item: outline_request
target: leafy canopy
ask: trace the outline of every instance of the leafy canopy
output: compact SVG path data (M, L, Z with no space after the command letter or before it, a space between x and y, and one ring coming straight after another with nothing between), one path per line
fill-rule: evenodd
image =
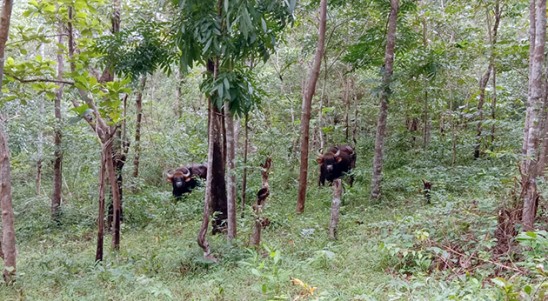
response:
M212 74L208 74L202 86L203 92L212 97L214 103L219 106L228 100L232 112L238 114L244 113L251 108L249 102L259 98L255 95L257 90L253 89L252 76L244 69L249 69L248 63L258 58L265 62L273 51L279 39L283 29L293 20L293 12L297 0L284 1L280 0L255 0L251 1L241 0L228 1L196 0L173 0L172 2L178 9L176 19L173 23L176 34L176 43L182 52L180 62L182 70L186 72L196 64L204 65L209 62L218 62L218 77L214 79Z

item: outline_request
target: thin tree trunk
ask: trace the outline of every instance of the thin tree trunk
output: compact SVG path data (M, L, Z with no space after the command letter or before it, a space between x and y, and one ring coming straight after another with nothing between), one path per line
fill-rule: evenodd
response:
M491 109L491 115L492 123L490 139L491 150L493 151L494 149L495 136L496 126L496 111L497 101L496 72L496 68L494 65L492 72L493 74L492 79L493 91Z
M96 254L95 261L103 261L104 239L105 217L105 179L106 173L105 169L106 165L106 154L105 149L106 148L102 147L101 154L101 161L99 173L99 192L98 213L97 224L98 228L97 241Z
M423 121L424 125L423 134L423 149L426 150L428 146L430 131L429 111L428 98L428 86L429 82L426 76L423 77L424 97L424 109L423 114L424 118ZM422 27L422 42L424 47L427 48L428 46L428 36L427 38L428 29L426 19L424 16L421 21Z
M533 73L532 75L535 50L536 40L536 12L536 0L529 0L529 21L530 25L528 33L530 43L529 52L529 72L528 76L529 80L528 85L528 99L532 98L531 97L532 86L532 81ZM522 146L522 154L525 156L527 152L526 148L528 139L530 124L530 114L526 114L523 139ZM531 110L529 101L527 101L526 106L526 112L529 112Z
M133 177L138 177L139 173L139 167L141 151L141 136L142 114L142 102L143 92L145 88L146 82L146 75L143 75L140 80L139 89L136 96L136 121L135 140L134 145L135 143L135 152L133 164L134 164Z
M321 0L320 5L320 21L318 35L318 42L313 65L309 72L309 76L303 96L301 124L301 143L300 147L301 155L300 161L301 161L299 180L299 184L297 206L297 213L304 213L307 185L308 163L309 141L309 125L311 113L311 104L315 91L317 81L320 73L321 61L323 56L325 45L326 17L327 13L327 0Z
M54 169L53 184L53 190L51 204L51 212L53 220L59 220L60 209L62 198L62 162L63 158L62 137L62 123L61 104L64 85L61 83L56 92L56 96L54 106L54 110L56 122L54 133L54 161L53 165ZM59 24L58 34L59 32L58 41L57 66L57 80L63 80L64 64L62 50L63 38L64 32L62 24Z
M43 149L44 139L42 129L41 127L38 131L37 142L37 151L36 170L35 187L35 191L36 195L40 195L41 185L42 174L43 154ZM41 97L38 98L39 104L39 116L40 114L39 120L40 124L43 124L43 117L45 114L45 108L44 99Z
M235 159L234 120L229 108L229 104L225 101L224 108L224 114L226 133L226 140L227 146L226 159L227 167L226 171L227 203L227 239L230 241L236 237L237 230L236 206Z
M11 171L9 155L9 146L7 141L7 137L4 126L4 118L0 113L0 206L2 213L2 231L1 244L4 262L3 278L6 283L10 284L14 282L16 277L16 239L15 241L14 215L12 203L11 182ZM13 4L13 0L4 0L0 17L0 96L2 96L2 92L5 56L5 46L8 39L11 15Z
M346 77L345 79L344 90L344 94L343 94L345 106L345 141L348 143L350 136L350 124L349 120L350 120L349 116L350 112L350 106L351 104L349 95L350 95L349 87L350 85L350 81L351 81L350 77Z
M531 47L534 47L534 52L533 61L531 65L531 78L529 79L530 87L526 118L529 122L527 140L524 146L526 153L521 165L522 185L521 197L523 198L523 202L522 221L524 230L529 231L533 230L537 206L539 197L536 180L539 174L538 165L539 156L540 132L541 110L544 94L545 77L543 72L544 62L544 54L546 34L546 0L539 0L535 6L535 40Z
M175 110L177 118L181 118L182 116L182 89L183 79L180 71L178 67L175 72L176 82L176 88L175 92L176 102L176 106Z
M480 92L478 104L478 108L479 118L476 130L477 134L476 139L474 150L474 159L478 159L480 157L481 149L482 132L483 114L483 109L485 98L485 90L491 73L494 77L495 67L495 59L496 53L495 49L497 42L498 30L500 22L501 16L500 5L498 0L497 0L495 4L495 20L492 30L490 27L489 16L489 12L487 12L488 29L489 33L491 47L491 51L489 59L489 64L486 72L481 79L479 84Z
M246 203L247 177L247 171L248 149L248 144L249 140L248 133L248 123L249 113L246 113L244 119L244 143L243 166L242 187L241 200L241 218L244 218L244 215Z
M341 179L336 179L333 183L333 196L331 210L331 215L329 227L329 238L335 240L337 239L337 229L339 221L342 190L342 184Z
M489 64L488 69L483 75L479 82L479 88L480 90L478 103L477 108L479 116L478 117L478 122L476 128L476 137L474 147L474 159L478 159L480 157L481 149L481 141L483 117L483 108L485 100L485 90L490 77L492 66L493 65Z
M373 163L373 174L372 181L371 198L375 200L379 199L381 192L381 188L383 161L384 143L387 119L388 107L388 100L390 93L390 86L393 70L396 30L397 16L399 8L399 0L391 0L391 9L389 17L387 33L387 41L385 53L384 67L384 71L382 83L382 89L380 103L380 108L377 126L375 145L375 151Z
M320 101L318 113L318 129L319 147L320 149L324 149L325 141L324 142L323 129L323 111L324 103L323 101L325 97L326 93L327 80L328 76L327 57L326 53L324 51L323 59L324 57L324 78L322 84L322 88L320 97Z
M93 118L89 114L83 117L90 126L106 149L106 153L109 157L106 160L106 168L109 179L113 201L113 229L112 242L114 250L119 250L120 240L120 220L121 206L118 183L116 177L113 156L113 151L112 146L108 142L115 134L116 129L108 125L101 115L92 98L89 97L87 91L78 88L78 92L81 98L89 107L93 113ZM76 65L73 60L75 51L74 34L72 23L73 21L73 8L69 6L68 13L68 53L71 60L70 66L72 72L76 72ZM103 81L108 80L112 76L107 68L103 73L99 81ZM72 98L71 100L75 108L81 106L76 99ZM113 21L113 29L117 23ZM118 0L113 0L119 4ZM116 4L115 9L116 12Z

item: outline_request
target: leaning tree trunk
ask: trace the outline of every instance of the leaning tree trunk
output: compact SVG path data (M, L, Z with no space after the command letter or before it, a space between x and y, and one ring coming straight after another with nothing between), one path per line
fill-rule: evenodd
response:
M14 215L12 203L11 182L11 173L9 155L9 148L6 133L4 127L4 120L0 113L0 206L2 213L2 234L1 241L2 253L4 261L4 266L3 277L5 282L9 284L15 282L16 272L16 246L14 222ZM5 47L8 37L11 15L13 4L13 0L4 0L2 11L0 17L0 96L2 96L2 86L4 70L4 65Z
M537 206L539 197L536 180L540 172L538 168L540 137L541 109L543 104L544 88L545 80L543 72L544 62L544 54L546 34L546 0L539 0L535 6L535 23L529 26L535 26L535 38L530 47L534 48L533 60L530 66L531 70L530 72L531 76L529 80L529 96L527 104L526 119L527 134L525 144L523 148L526 152L520 168L522 178L521 181L522 188L521 195L523 202L522 221L524 230L529 231L533 230Z
M315 91L317 81L320 73L321 61L323 56L325 45L326 17L327 13L327 0L321 0L320 5L320 21L318 35L318 41L313 65L309 72L309 76L303 96L301 119L301 142L300 147L301 157L297 206L297 213L304 213L307 185L308 164L309 142L309 125L311 113L311 104Z
M387 42L385 52L385 56L384 71L382 83L382 90L380 98L380 108L377 126L375 145L375 151L373 163L373 175L372 180L371 199L376 200L380 198L381 190L384 143L387 119L388 107L388 100L390 93L390 86L393 70L397 16L399 8L399 0L391 0L391 9L389 17L387 33Z
M51 209L52 219L56 221L59 219L61 202L62 200L62 162L63 158L62 139L62 125L61 102L63 94L63 83L57 88L54 106L54 110L56 122L54 132L54 159L53 165L54 169L53 186L53 190L51 202ZM63 37L65 33L62 25L59 25L58 34L59 32L58 41L57 66L57 76L58 80L63 80L64 62L62 52Z
M224 111L226 134L226 142L227 146L226 159L226 179L227 211L227 237L229 241L236 238L237 229L236 226L236 194L235 171L235 139L233 116L229 108L229 103L225 101Z
M133 164L134 166L133 177L138 177L139 173L139 169L141 150L141 136L142 114L142 98L146 83L146 75L143 75L140 80L139 89L136 96L136 125L134 146L135 152Z

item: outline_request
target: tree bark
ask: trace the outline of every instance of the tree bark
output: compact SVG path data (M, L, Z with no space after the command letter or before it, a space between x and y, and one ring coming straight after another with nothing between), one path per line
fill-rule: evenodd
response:
M62 137L62 123L61 104L64 85L60 84L56 92L56 96L54 106L54 110L56 122L54 132L54 160L53 165L54 169L53 184L53 190L51 202L51 210L52 218L55 222L59 219L61 202L62 202L62 162L63 158ZM58 30L59 35L58 38L57 67L57 80L63 80L64 64L62 50L64 31L61 23Z
M304 212L305 205L307 184L308 164L309 142L309 127L311 112L311 104L315 91L317 81L320 73L321 61L323 56L325 45L326 19L327 11L327 0L321 0L320 5L320 21L318 33L318 41L313 65L309 72L309 76L303 96L301 119L301 137L300 152L301 152L298 196L296 212L300 213Z
M545 77L543 73L544 61L544 53L546 34L546 0L539 0L535 6L535 39L531 46L535 48L530 72L529 87L530 88L526 116L528 123L526 142L523 148L527 151L521 164L522 186L521 196L523 200L522 222L524 230L529 231L533 230L536 212L539 197L536 181L540 171L538 169L540 136L541 110L543 102L544 92Z
M383 161L384 143L387 119L388 107L388 100L390 93L390 85L393 71L394 55L396 33L397 17L399 6L399 0L391 0L391 9L389 17L387 33L387 42L385 51L384 70L382 82L382 90L380 98L380 109L377 123L377 127L375 143L375 151L373 163L373 171L371 195L371 199L376 200L380 198L381 192L381 188Z
M529 0L529 19L530 25L528 33L530 43L529 52L529 63L528 100L526 104L526 112L528 112L531 110L529 100L531 97L532 86L532 81L533 73L532 75L535 50L536 40L536 0ZM530 120L531 114L526 113L526 116L524 128L524 132L522 146L522 153L525 157L527 151L526 147L528 142L529 136Z
M12 203L11 182L11 172L9 154L9 149L6 132L4 126L4 118L0 115L0 206L2 213L2 242L1 244L4 262L3 278L6 283L10 284L14 282L16 277L16 246L14 222L14 215ZM8 39L11 15L13 4L13 0L4 0L0 17L0 96L2 96L2 92L5 57L5 46Z
M135 139L134 144L135 152L133 164L134 164L133 177L138 177L139 173L139 169L141 150L141 136L142 114L142 98L146 83L146 75L143 75L140 80L139 89L136 96L136 122Z
M98 213L97 224L98 228L97 241L96 254L95 261L103 261L104 240L105 218L105 179L106 173L105 169L106 163L106 151L105 147L102 147L101 154L101 161L99 173L99 192Z
M251 238L250 244L256 247L260 245L261 239L261 230L263 226L267 224L268 220L262 218L262 213L266 200L270 193L268 180L271 166L272 166L272 161L270 157L265 160L265 164L261 164L262 188L258 191L256 204L253 207L255 215L254 227Z
M246 113L244 119L244 143L243 166L242 184L241 203L241 218L244 218L244 215L246 203L247 177L247 171L248 149L248 144L249 140L248 131L248 123L249 113Z
M226 145L227 143L226 161L227 165L226 174L227 216L227 237L229 241L235 238L237 233L236 202L235 163L235 148L233 115L230 111L228 102L225 102L224 107L224 114L226 133Z
M14 223L14 215L12 203L11 182L11 173L8 144L4 126L4 121L3 116L0 116L0 196L2 215L2 252L4 256L4 269L3 273L4 281L9 284L15 281L16 269L16 247Z
M341 200L342 190L342 184L341 179L336 179L333 183L333 196L331 210L331 215L329 227L329 238L335 240L337 239L337 230L339 221Z

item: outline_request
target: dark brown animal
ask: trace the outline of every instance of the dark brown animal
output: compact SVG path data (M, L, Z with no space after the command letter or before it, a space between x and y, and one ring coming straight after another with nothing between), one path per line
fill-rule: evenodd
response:
M318 155L317 160L320 167L319 187L325 185L326 180L331 183L335 180L350 172L355 167L356 161L356 154L353 148L347 145L337 146L331 147L326 153ZM350 179L349 181L351 187L355 177L350 173Z
M207 166L203 164L190 164L190 165L181 167L173 171L169 171L166 173L167 181L172 183L173 191L173 196L179 201L185 193L189 193L196 187L200 184L198 178L206 179L207 175Z

